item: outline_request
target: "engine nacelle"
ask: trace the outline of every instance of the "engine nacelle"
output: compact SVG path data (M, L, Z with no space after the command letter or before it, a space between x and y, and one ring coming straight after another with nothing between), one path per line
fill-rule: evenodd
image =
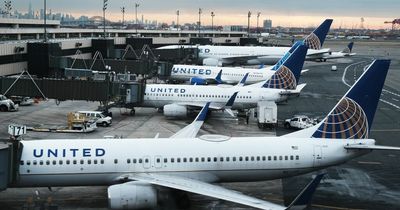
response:
M222 61L219 60L214 58L207 58L203 59L203 65L206 66L222 66Z
M196 84L197 85L207 85L207 81L204 79L196 77L192 77L190 80L190 84L192 85Z
M118 184L108 187L108 195L109 207L112 209L134 209L153 208L157 207L157 193L156 189L149 184L137 181L128 182L123 184Z
M164 116L171 117L186 117L188 111L186 106L184 106L173 104L168 104L170 105L165 105L163 109L164 111Z

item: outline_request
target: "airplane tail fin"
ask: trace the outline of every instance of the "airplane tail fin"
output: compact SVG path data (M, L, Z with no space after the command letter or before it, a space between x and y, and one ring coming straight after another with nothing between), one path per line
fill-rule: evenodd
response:
M294 43L288 52L286 52L282 58L270 69L272 70L278 70L281 65L286 61L295 50L296 48L302 44L302 41L298 41Z
M286 209L286 210L297 209L306 209L304 208L311 204L311 201L314 194L320 182L325 174L319 174L306 186L294 200Z
M300 76L301 72L305 59L308 47L304 44L300 44L294 51L284 62L269 80L267 80L263 86L264 88L287 89L296 89Z
M304 43L310 48L308 49L313 49L317 50L321 49L327 34L333 21L332 19L326 19L323 23L310 34L304 39Z
M347 46L347 47L340 52L345 53L351 53L352 51L352 47L353 49L354 42L350 42Z
M237 97L238 92L235 92L229 99L225 105L224 108L224 110L228 112L228 114L229 114L233 117L235 116L232 110L231 109L233 105L235 100Z
M342 139L361 139L368 138L381 93L390 64L390 60L375 60L337 104L324 120L315 126L311 127L311 133L313 132L312 137L317 138Z

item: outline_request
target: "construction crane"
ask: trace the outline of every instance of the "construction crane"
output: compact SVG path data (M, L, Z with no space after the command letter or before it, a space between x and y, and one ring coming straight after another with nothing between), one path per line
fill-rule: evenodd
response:
M388 24L392 24L392 30L395 30L396 28L396 24L399 25L400 25L400 18L396 19L392 20L394 21L386 21L383 23Z

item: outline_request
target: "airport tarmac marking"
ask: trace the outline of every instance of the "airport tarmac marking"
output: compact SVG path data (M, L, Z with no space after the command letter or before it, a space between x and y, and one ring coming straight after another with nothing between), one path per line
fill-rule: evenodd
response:
M400 102L400 100L396 99L397 98L393 98L391 99L398 102L399 100Z
M350 67L358 65L362 63L366 62L368 61L359 61L361 62L357 62L349 65L345 68L342 76L342 80L343 84L344 84L349 87L350 87L352 86L348 83L347 83L345 78L348 70ZM380 101L389 105L400 110L400 106L394 104L388 101L383 99L379 99ZM394 93L393 93L389 91L385 91L385 92L393 94L396 94ZM400 95L397 94L399 97Z
M391 91L389 91L385 89L383 89L382 92L385 92L393 95L396 96L400 97L400 94L395 93Z
M359 161L356 163L361 164L376 165L382 165L382 163L380 162L366 161Z

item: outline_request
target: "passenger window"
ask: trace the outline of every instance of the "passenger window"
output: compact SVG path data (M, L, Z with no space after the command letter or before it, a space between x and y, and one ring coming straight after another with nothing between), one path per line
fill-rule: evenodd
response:
M66 160L66 164L69 165L70 164L70 160Z
M142 159L138 159L138 163L142 163L143 162Z
M127 164L130 164L131 160L129 159L127 159Z
M277 156L274 156L274 161L278 160L277 159Z
M229 162L230 160L230 158L228 157L226 157L226 161Z
M195 162L199 162L199 158L196 157L195 160Z
M193 158L189 158L189 162L193 162Z
M43 160L40 160L39 164L42 165L43 165Z
M54 165L56 165L57 161L56 163L56 160L53 160L52 163Z
M91 164L91 160L87 160L87 163L90 164Z
M294 160L294 158L291 154L290 159L290 160Z
M77 160L73 160L73 164L77 164Z
M22 159L20 162L20 165L24 165L24 161Z
M33 162L33 165L37 165L37 161L35 159Z
M282 156L279 156L279 160L282 160L283 159Z
M31 165L31 162L29 160L25 163L28 165Z
M236 162L234 161L236 161L236 157L232 157L232 161Z
M268 156L268 161L271 161L271 156Z
M145 163L149 163L149 159L146 158L145 161Z
M217 162L217 157L215 157L213 158L214 162Z
M118 163L118 159L114 159L114 163L117 164Z
M59 165L62 165L63 163L63 161L61 160L59 160Z
M249 161L249 157L247 155L245 158L245 161Z
M254 157L251 157L251 161L254 161Z
M285 160L288 160L288 156L285 156Z
M224 158L222 157L220 157L220 162L223 162L224 160Z
M262 161L266 161L266 157L264 155L262 158Z
M102 164L104 164L104 159L101 159L100 162Z
M183 162L187 162L187 158L183 158Z
M211 162L211 158L209 156L207 159L208 162Z
M243 157L239 157L239 161L243 161Z
M166 158L164 158L164 163L167 163L168 161L168 159Z
M299 160L299 156L297 154L296 156L296 160Z
M177 162L180 163L181 159L179 158L177 158Z
M84 164L84 160L80 160L80 164Z
M137 160L135 159L133 159L132 163L135 164L137 163Z
M157 163L160 163L160 159L158 157L156 160Z
M171 163L174 163L174 158L171 158Z

